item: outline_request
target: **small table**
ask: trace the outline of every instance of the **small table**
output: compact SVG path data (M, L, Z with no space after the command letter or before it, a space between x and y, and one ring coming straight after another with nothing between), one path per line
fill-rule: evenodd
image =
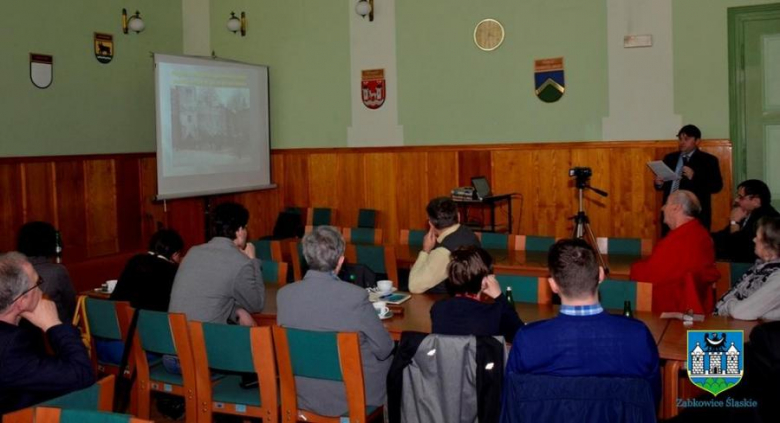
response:
M495 212L496 204L503 201L506 201L508 205L508 215L507 232L511 234L512 232L512 203L511 198L514 193L507 194L495 195L473 200L453 200L463 212L463 220L468 227L468 221L467 217L468 213L468 208L475 205L488 205L490 209L490 230L488 231L485 226L481 226L479 230L486 232L496 232Z

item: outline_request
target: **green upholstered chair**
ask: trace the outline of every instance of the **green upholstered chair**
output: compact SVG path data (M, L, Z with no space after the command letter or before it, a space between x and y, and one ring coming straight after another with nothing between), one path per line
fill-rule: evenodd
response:
M333 423L339 423L347 420L351 422L366 422L382 418L383 407L370 407L366 405L362 366L360 356L359 337L357 333L318 332L273 326L273 332L279 375L282 407L281 414L284 421L298 421ZM295 382L295 376L344 382L348 406L348 412L343 416L331 417L319 415L308 410L298 409Z
M643 256L648 256L651 254L653 245L651 239L633 238L616 238L598 237L597 242L599 250L602 254L619 255L627 255L640 257Z
M281 287L287 283L288 264L283 262L279 262L267 260L262 260L261 264L263 279L264 283L271 284L276 284Z
M155 391L177 396L183 397L185 401L185 416L188 423L197 421L197 408L196 379L191 345L186 316L181 313L166 313L139 309L139 313L133 347L137 370L137 377L136 384L138 403L138 414L141 418L148 419L150 414L150 406L151 392ZM174 374L167 371L160 362L150 364L147 359L147 352L166 355L177 356L180 362L181 374Z
M376 245L381 245L383 240L382 237L382 229L364 228L344 228L342 232L346 243Z
M257 258L258 258L264 261L269 260L280 262L282 260L282 251L281 242L264 239L262 240L257 240L251 241L255 248Z
M376 224L377 210L371 209L359 209L357 227L360 228L376 228Z
M652 311L652 284L648 283L632 281L605 279L599 286L599 291L600 303L605 309L622 310L624 306L624 301L631 301L633 310L638 311Z
M318 208L309 208L308 211L307 221L307 225L314 226L332 225L333 219L333 210L329 208Z
M740 280L742 276L746 273L748 269L753 266L753 263L746 263L733 262L729 263L730 267L729 272L730 280L730 284L733 288Z
M517 235L514 237L513 248L510 249L522 251L547 252L549 249L556 241L555 237Z
M118 374L121 359L98 357L98 342L108 345L113 344L115 348L122 350L130 321L127 311L130 307L129 302L103 300L90 297L86 297L82 300L86 318L86 323L90 335L91 351L91 357L96 374Z
M348 263L361 264L371 269L374 273L384 275L397 287L398 281L398 272L394 247L390 246L358 245L347 244L346 249L345 256Z
M503 292L506 292L507 287L512 287L513 299L515 303L524 303L551 304L553 295L546 277L525 276L506 274L496 274L496 278Z
M289 243L289 250L291 255L292 261L293 272L294 280L298 281L302 280L304 275L308 269L308 265L305 259L302 249L302 243L298 241L294 241Z
M197 382L198 408L198 422L213 422L213 413L223 413L245 417L262 418L263 422L277 422L279 398L276 377L276 366L271 327L247 327L235 325L189 322ZM253 388L245 389L241 387L242 378L240 374L253 374L257 376L259 384ZM220 378L214 382L215 376Z
M35 407L53 407L63 409L75 409L79 410L108 411L112 411L115 383L115 375L108 375L93 385L87 388L69 393L64 395L44 402L36 406L5 414L2 418L2 423L25 423L34 421Z
M400 231L400 236L399 240L400 244L404 245L417 246L422 246L423 241L425 234L428 232L424 230L410 230L404 229Z
M130 415L100 411L56 408L44 407L37 407L34 411L34 415L30 421L38 423L152 423L151 421L137 418Z
M476 232L477 237L478 237L483 248L489 250L505 250L510 248L511 240L512 236L508 234L495 233L487 232Z

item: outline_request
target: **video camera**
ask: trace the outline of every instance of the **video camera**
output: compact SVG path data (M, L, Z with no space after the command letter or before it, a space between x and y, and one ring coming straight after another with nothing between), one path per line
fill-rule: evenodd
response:
M569 170L569 176L571 177L575 177L584 179L588 178L592 176L592 169L588 167L574 167Z

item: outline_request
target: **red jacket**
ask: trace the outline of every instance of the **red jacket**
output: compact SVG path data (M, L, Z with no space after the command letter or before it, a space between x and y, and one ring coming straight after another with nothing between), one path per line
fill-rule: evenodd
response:
M714 245L709 233L696 218L669 232L654 248L651 256L631 266L630 280L653 283L653 300L652 309L657 312L672 311L683 312L693 308L696 313L711 312L703 308L711 308L712 298L711 285L719 279L720 275L715 266ZM691 278L696 285L694 290L690 285ZM689 281L686 289L686 273Z

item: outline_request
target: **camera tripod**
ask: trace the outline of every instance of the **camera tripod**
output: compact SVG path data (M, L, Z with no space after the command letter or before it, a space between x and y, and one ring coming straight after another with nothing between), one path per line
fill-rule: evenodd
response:
M586 178L577 177L576 184L578 191L578 211L576 215L571 218L574 220L574 225L572 238L583 239L593 247L596 253L597 259L599 264L604 270L605 275L609 275L609 269L599 248L597 239L592 230L590 224L589 219L584 210L583 193L585 189L589 189L601 196L607 197L608 193L597 188L592 187L587 184Z

